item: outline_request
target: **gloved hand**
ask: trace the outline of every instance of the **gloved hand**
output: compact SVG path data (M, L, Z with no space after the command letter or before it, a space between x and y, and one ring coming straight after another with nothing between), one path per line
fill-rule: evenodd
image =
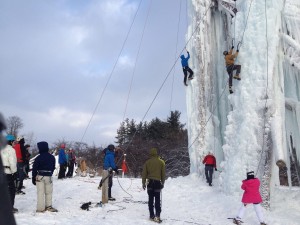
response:
M239 52L239 49L238 49L235 51Z
M116 165L116 168L114 170L117 175L119 174L118 167Z
M32 181L33 185L36 185L36 177L32 177Z
M234 46L233 46L230 48L234 49Z
M189 51L186 52L189 54Z
M144 183L143 185L143 189L145 190L146 189L146 185Z
M162 182L161 184L161 189L165 188L164 187L164 184Z
M215 168L215 171L217 171L217 168Z

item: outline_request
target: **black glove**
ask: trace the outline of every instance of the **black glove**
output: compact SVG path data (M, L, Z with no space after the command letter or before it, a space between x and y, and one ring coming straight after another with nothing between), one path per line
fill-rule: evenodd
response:
M239 52L238 48L236 51Z
M32 181L33 185L36 185L36 177L32 177Z
M186 52L189 54L189 51Z
M116 168L114 170L117 175L119 174L118 167L116 165Z
M146 185L144 183L143 185L143 189L145 190L146 189Z
M217 168L215 168L215 171L217 171Z
M234 46L232 46L232 49L234 49Z
M162 182L161 184L161 189L165 188L164 187L164 184Z

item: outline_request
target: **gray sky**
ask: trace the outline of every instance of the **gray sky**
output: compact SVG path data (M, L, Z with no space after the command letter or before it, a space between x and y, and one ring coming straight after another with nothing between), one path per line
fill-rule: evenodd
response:
M24 121L24 127L20 132L25 135L33 132L35 141L45 140L51 143L63 138L68 141L80 141L108 80L130 27L139 4L140 0L63 0L59 1L47 0L43 1L35 0L0 0L0 91L1 97L0 110L6 118L10 116L18 116ZM153 0L151 6L138 59L136 57L151 0L143 0L119 61L100 101L98 108L84 137L83 141L89 144L104 145L115 141L116 132L123 118L131 80L133 81L125 118L135 119L138 123L142 119L163 82L175 62L175 56L180 0ZM182 113L181 120L185 123L186 117L185 88L183 84L183 76L179 60L175 68L175 73L172 72L144 120L148 121L156 117L165 120L170 112L170 104L172 110L178 110ZM184 48L187 25L186 6L186 0L181 0L181 10L178 49L178 53ZM174 78L173 93L171 97L173 74ZM136 67L134 72L134 65L136 61Z

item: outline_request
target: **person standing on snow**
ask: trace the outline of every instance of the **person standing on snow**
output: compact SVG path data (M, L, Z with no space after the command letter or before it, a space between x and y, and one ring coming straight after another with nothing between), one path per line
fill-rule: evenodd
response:
M146 180L147 182L148 204L149 211L150 215L150 220L161 223L161 219L160 218L161 210L160 193L164 186L165 178L165 162L161 159L159 157L156 148L152 148L151 150L150 148L150 159L149 159L145 162L143 166L142 177L142 186L145 191L146 187ZM154 202L154 198L155 200L155 215L154 212L154 208L153 206Z
M188 56L185 59L185 56L183 55L180 56L181 60L181 62L183 70L184 76L184 83L187 87L188 86L187 81L187 76L189 71L189 74L188 79L193 79L193 75L194 73L190 68L188 64L188 61L190 57L189 51L187 51Z
M252 171L247 173L247 179L242 181L241 189L245 190L244 191L242 199L242 205L240 209L239 208L238 216L237 216L233 219L233 223L238 225L242 224L241 218L242 219L243 217L246 209L246 205L253 204L254 209L261 225L267 225L264 221L262 210L260 203L262 202L262 199L259 191L260 185L260 180L254 176L254 171Z
M3 163L4 171L8 185L8 188L10 196L12 210L14 213L19 211L17 210L19 209L14 208L15 195L16 191L15 184L15 179L16 181L18 175L17 172L17 160L15 151L12 145L16 138L12 135L7 135L6 137L7 143L6 147L1 151L1 158Z
M58 179L62 179L65 178L66 171L67 165L67 160L65 150L65 144L61 144L61 149L59 151L59 161L58 159L60 166L58 177Z
M29 175L30 165L30 159L31 155L29 151L29 150L31 146L28 144L26 144L25 147L26 151L25 152L25 163L24 161L25 167L25 171L26 179L30 178L29 177L28 173Z
M24 180L26 176L25 171L26 151L25 145L25 141L24 137L20 136L18 137L17 138L17 144L14 145L15 153L16 151L17 162L17 166L18 178L16 184L16 194L24 195L26 193L22 191L23 185L23 180Z
M224 55L226 68L229 76L229 91L231 95L233 93L232 86L232 78L239 80L241 80L240 75L241 69L241 65L234 65L235 59L238 55L239 51L239 49L236 50L235 54L231 54L233 53L234 46L233 45L229 52L228 51L224 51L223 54ZM233 71L236 70L236 74L237 75L233 76Z
M115 171L117 175L119 173L118 168L115 164L115 154L114 149L115 151L115 146L111 144L110 145L109 144L105 153L104 164L104 170L107 170L108 172L108 178L104 178L104 179L108 179L108 200L112 201L116 200L116 199L112 197L111 190L113 183L113 171Z
M76 158L74 150L71 148L70 147L68 154L68 161L69 159L68 166L68 172L66 176L70 178L74 177L73 176L74 169L74 165L76 161Z
M209 186L212 186L212 181L214 168L217 172L216 161L216 160L214 156L210 151L208 154L209 155L206 155L202 162L203 162L204 165L205 163L205 174L207 183L209 183Z
M55 169L55 157L48 152L49 150L48 143L44 141L36 143L39 150L39 154L36 158L33 164L32 173L32 182L37 188L37 208L36 212L42 213L46 211L54 212L58 212L58 210L52 207L52 199L53 187L52 176Z

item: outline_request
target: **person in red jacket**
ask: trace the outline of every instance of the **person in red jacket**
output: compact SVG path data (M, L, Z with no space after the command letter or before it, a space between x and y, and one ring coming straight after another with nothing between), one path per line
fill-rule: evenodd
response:
M242 223L242 219L244 215L246 209L246 205L253 204L254 208L255 211L261 225L267 225L264 221L263 215L260 203L262 202L262 199L259 191L260 185L260 180L254 176L254 171L252 171L247 173L247 179L242 181L241 189L245 190L244 191L242 198L242 205L240 209L239 208L238 216L237 216L233 219L233 223L236 224L240 224Z
M209 182L209 186L212 186L212 182L213 170L215 169L217 171L216 163L216 159L212 153L210 152L209 151L208 156L207 154L203 160L203 164L205 164L205 174L207 182L208 184Z

